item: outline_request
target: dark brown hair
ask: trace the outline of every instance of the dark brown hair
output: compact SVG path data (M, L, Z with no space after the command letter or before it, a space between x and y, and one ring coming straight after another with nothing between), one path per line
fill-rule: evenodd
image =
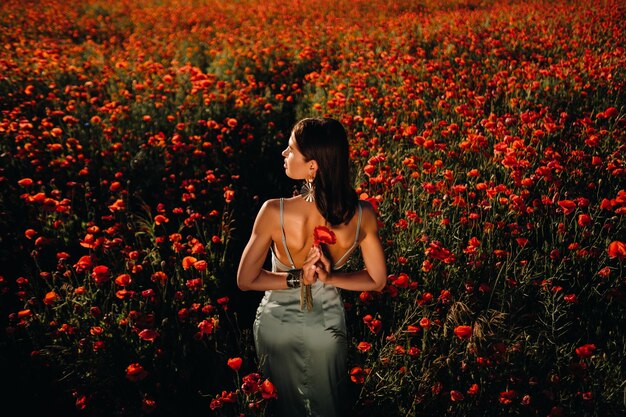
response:
M329 118L305 118L296 123L293 129L294 138L300 151L307 161L314 160L318 163L318 170L313 183L315 187L315 202L318 209L326 220L332 225L347 224L354 215L358 201L356 193L352 185L350 171L349 146L345 129L339 121Z

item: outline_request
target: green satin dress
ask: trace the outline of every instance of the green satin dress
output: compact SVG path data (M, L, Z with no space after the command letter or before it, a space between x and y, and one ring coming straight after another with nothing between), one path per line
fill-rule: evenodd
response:
M313 310L309 311L300 307L300 288L293 289L266 291L257 311L253 329L257 356L261 370L276 387L278 395L276 402L276 417L336 417L345 416L350 407L347 391L347 335L344 309L339 288L318 281L312 285ZM281 198L280 207L280 216L283 244L291 266L283 264L276 256L272 248L272 271L284 271L296 268L287 247L283 224L283 202ZM336 270L345 265L344 261L358 245L362 211L359 205L357 230L354 244L336 264L340 266Z

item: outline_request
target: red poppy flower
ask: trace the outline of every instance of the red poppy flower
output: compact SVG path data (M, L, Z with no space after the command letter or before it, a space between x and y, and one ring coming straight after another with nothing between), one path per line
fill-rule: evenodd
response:
M143 340L147 341L152 342L159 336L158 332L152 329L145 329L140 332L139 332L138 336Z
M462 325L461 326L457 326L454 330L454 334L460 339L468 339L471 337L472 333L472 326Z
M138 363L134 363L129 365L126 369L126 378L131 381L134 382L144 379L148 374L146 370Z
M608 118L617 116L619 114L618 110L614 107L608 107L604 112L604 116Z
M225 403L236 403L237 401L237 396L236 392L231 391L227 392L228 391L222 391L221 398L219 399Z
M371 344L367 342L363 341L357 345L357 349L361 351L361 352L365 352L369 350L371 348Z
M200 260L193 263L193 267L198 271L202 272L207 270L207 266L208 266L207 262L203 260Z
M33 315L31 310L29 309L25 309L27 310L22 310L18 312L18 318L22 319L25 318L31 317Z
M409 356L414 357L418 356L421 354L421 350L417 347L413 346L414 347L410 347L408 351Z
M324 244L331 245L336 243L336 236L333 231L325 226L316 226L313 231L314 241L314 245Z
M230 300L228 296L225 296L217 299L217 303L221 305L224 308L226 308Z
M500 393L500 394L499 402L505 405L511 404L513 400L517 398L517 392L513 390L509 390Z
M591 217L587 214L580 214L578 217L578 218L577 222L580 227L585 227L589 225L592 221Z
M474 383L468 390L467 393L470 395L476 395L479 391L479 387L478 385Z
M80 258L74 266L74 269L75 267L77 273L80 273L85 271L92 267L92 261L90 256L89 255L85 255Z
M131 284L132 280L130 275L128 274L120 274L115 280L115 284L119 286L125 287Z
M169 219L165 216L160 214L155 216L154 220L157 225L160 225L169 222Z
M207 335L212 333L213 332L216 325L216 321L212 318L203 320L197 325L200 330L201 335Z
M213 412L214 411L223 407L223 403L221 399L212 399L210 404L210 408Z
M355 383L360 384L364 383L365 377L365 373L361 367L355 367L351 369L350 373L350 377L351 381Z
M415 326L411 324L409 324L406 328L407 333L411 334L415 334L419 332L421 329L417 326Z
M597 347L593 344L585 344L575 349L576 354L581 358L587 358L593 355L593 353L596 348Z
M76 400L75 405L77 409L82 411L83 410L87 407L87 397L84 395L80 395L76 397Z
M451 390L450 393L451 401L456 402L461 401L464 399L464 395L459 391L455 390Z
M145 396L142 400L142 410L146 413L150 413L156 409L157 404L155 400L147 396Z
M106 282L111 278L110 271L108 267L103 265L99 265L99 266L94 267L92 271L92 276L97 284L101 284Z
M53 304L60 299L59 295L55 292L53 291L49 291L45 296L43 301L45 305L51 305Z
M626 244L620 241L614 241L609 244L607 251L610 258L617 258L621 260L625 258L626 256Z
M562 200L558 202L558 204L563 210L563 214L567 215L571 213L575 210L576 206L575 202L571 200Z
M151 280L160 284L161 285L165 285L165 284L167 281L168 277L165 273L161 271L158 271L151 275Z
M22 186L23 187L28 187L32 185L33 184L33 180L30 178L25 178L18 180L18 185Z
M242 358L238 357L234 358L232 358L228 359L227 363L229 367L235 371L238 371L240 368L242 364Z
M264 399L277 398L278 396L275 386L267 379L261 384L260 388L261 394Z
M259 389L260 380L261 376L257 373L252 373L241 378L243 383L241 387L243 392L247 395L251 395Z
M195 262L197 262L197 258L191 256L187 256L183 258L182 263L183 269L187 270L194 265Z

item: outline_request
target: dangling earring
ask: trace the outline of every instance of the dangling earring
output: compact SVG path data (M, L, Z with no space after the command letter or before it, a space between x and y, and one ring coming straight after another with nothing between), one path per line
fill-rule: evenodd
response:
M303 199L307 202L315 202L315 188L313 184L313 179L311 178L312 179L307 179L303 185L300 193Z

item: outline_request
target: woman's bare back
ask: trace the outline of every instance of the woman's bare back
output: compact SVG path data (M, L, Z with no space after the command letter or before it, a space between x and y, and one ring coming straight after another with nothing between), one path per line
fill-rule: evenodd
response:
M313 244L313 231L316 226L323 225L329 228L335 233L337 240L335 244L329 245L327 249L333 265L338 266L336 262L341 260L345 264L344 255L353 250L357 235L358 213L358 208L349 223L333 226L329 225L317 209L316 205L305 201L299 197L288 198L284 199L283 214L283 226L287 247L295 265L298 269L303 264ZM286 265L290 264L288 255L285 251L282 239L282 232L279 227L272 236L274 251L279 260Z

